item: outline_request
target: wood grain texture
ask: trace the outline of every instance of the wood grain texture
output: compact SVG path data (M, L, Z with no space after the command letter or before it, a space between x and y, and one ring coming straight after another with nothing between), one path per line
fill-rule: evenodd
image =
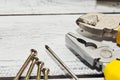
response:
M102 12L107 13L107 12L109 13L114 12L119 13L120 11L120 3L119 1L115 2L116 1L110 2L107 1L107 2L100 0L102 1L90 0L63 0L65 1L61 0L1 0L0 3L0 15L21 14L66 14L71 13L75 14L74 13L78 14L79 13L96 12Z
M65 74L47 54L45 51L44 45L46 44L50 45L61 59L64 59L65 63L73 69L73 71L77 74L83 74L83 73L87 74L91 72L95 74L99 72L90 69L84 65L81 69L79 66L83 65L66 47L65 44L65 34L69 32L75 32L78 27L75 22L76 20L81 14L89 12L96 12L113 13L117 13L119 16L120 8L120 3L119 1L111 3L112 2L106 2L102 5L100 0L100 2L95 0L63 0L65 1L59 0L1 0L0 3L0 56L0 77L12 76L13 77L15 76L20 67L23 63L30 51L28 51L32 48L36 49L39 53L38 56L41 60L45 62L45 66L50 68L50 69L55 71L51 71L50 75L54 75L52 74L60 75L57 73L64 74ZM70 64L72 59L72 63L76 63L77 68ZM84 67L85 71L83 72L81 71ZM103 78L98 78L98 80L103 80ZM34 70L35 71L31 74L34 75L36 71ZM22 74L25 75L25 74L26 73Z
M39 51L38 56L40 59L40 60L45 62L45 66L51 69L50 74L51 75L63 75L65 74L52 59L46 52L44 47L45 45L46 44L50 46L57 54L76 74L80 75L81 74L101 74L95 70L92 70L87 67L88 66L83 65L77 57L69 51L65 45L65 34L69 32L76 32L76 30L78 27L75 22L76 20L80 15L68 15L70 16L64 15L60 15L58 16L54 15L52 16L4 16L0 18L0 45L0 55L3 55L1 56L0 57L0 77L4 77L6 76L11 77L9 76L14 77L19 69L20 69L20 67L23 63L30 51L29 50L33 48ZM36 73L36 68L35 68L32 74L33 75L37 74ZM23 75L25 75L25 74L27 70L26 70ZM82 70L84 69L85 71Z

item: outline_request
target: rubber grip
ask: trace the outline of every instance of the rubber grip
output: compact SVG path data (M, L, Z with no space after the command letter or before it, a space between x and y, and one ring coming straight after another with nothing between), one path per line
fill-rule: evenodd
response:
M120 26L118 29L116 40L116 42L119 46L120 44Z
M104 71L105 80L120 80L120 60L114 60L112 61L105 66Z

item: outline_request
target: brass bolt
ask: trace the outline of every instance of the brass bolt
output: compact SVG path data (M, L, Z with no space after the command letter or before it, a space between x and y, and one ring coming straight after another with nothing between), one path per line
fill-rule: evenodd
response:
M33 49L31 49L31 53L30 54L24 63L21 68L18 72L15 78L13 79L15 80L19 80L20 77L23 72L29 63L32 58L37 55L37 51Z
M34 67L36 62L37 60L38 62L38 58L36 57L34 57L29 68L25 77L24 80L28 80Z
M47 68L43 68L42 71L44 75L44 80L48 80L48 75L50 70Z
M36 64L38 65L37 74L37 79L35 80L40 80L41 78L41 71L44 65L44 62L40 61L39 60Z

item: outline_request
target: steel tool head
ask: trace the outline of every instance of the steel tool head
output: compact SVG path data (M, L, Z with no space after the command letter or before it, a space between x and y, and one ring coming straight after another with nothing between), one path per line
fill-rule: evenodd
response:
M92 42L90 41L94 42L91 44L92 43L87 42L88 43L90 44L88 45L86 45L90 47L86 47L83 43L81 43L73 37L71 36L74 36L78 38L82 36L72 33L69 33L69 34L66 34L66 44L69 49L79 56L79 60L80 58L80 57L84 60L90 65L92 69L96 69L100 71L103 71L105 64L110 62L110 61L115 59L119 57L120 56L119 52L115 49L112 48L112 47L105 44L101 44L101 42L96 42L98 41L91 40L87 38L83 37L85 41L89 41ZM72 35L68 35L70 34L71 34ZM94 43L95 43L95 45L93 44ZM91 45L93 46L92 48ZM96 48L93 48L94 47Z
M84 36L88 37L93 39L92 35L93 37L94 35L94 39L98 40L104 40L116 42L116 38L118 40L116 36L118 35L116 34L120 31L118 30L120 27L120 17L118 16L109 16L104 14L98 13L90 13L86 14L82 16L79 17L76 21L77 25L81 28L78 28L83 30L78 33L82 34ZM117 44L119 44L118 41Z

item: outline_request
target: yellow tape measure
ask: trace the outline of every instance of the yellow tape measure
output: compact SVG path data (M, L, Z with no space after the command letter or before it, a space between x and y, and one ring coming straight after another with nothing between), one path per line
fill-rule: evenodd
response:
M117 44L120 45L120 26L118 29L116 40Z
M120 80L120 59L118 60L119 59L115 60L114 60L109 63L105 66L104 71L105 80Z

